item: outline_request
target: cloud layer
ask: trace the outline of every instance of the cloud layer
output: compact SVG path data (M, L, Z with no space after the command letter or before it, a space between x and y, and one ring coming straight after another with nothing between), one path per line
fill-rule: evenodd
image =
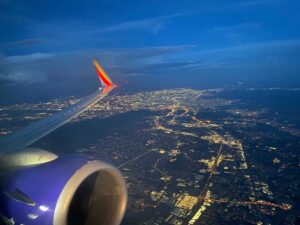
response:
M195 46L166 46L142 48L130 49L111 49L107 50L91 49L83 51L59 53L55 54L43 53L36 53L27 55L11 56L3 56L0 65L0 79L6 82L34 83L55 81L56 82L67 82L78 81L93 78L86 73L92 73L93 69L90 63L93 59L99 59L105 68L118 79L123 80L133 76L153 76L178 74L184 72L197 76L205 76L204 72L209 74L214 72L217 69L239 69L240 73L245 73L250 69L258 74L253 77L265 75L272 72L272 67L283 71L288 67L296 72L299 68L300 57L298 53L300 50L300 40L281 40L257 43L251 43L225 48L221 48L206 50L202 50Z

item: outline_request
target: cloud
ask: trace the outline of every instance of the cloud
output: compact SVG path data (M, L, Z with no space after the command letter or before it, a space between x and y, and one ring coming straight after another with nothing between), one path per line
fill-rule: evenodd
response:
M105 28L105 27L100 29L100 30L93 31L91 32L98 33L104 33L115 32L124 30L137 29L145 29L150 30L156 33L162 29L164 25L165 22L171 19L184 16L188 14L186 13L178 13L174 14L162 16L144 19L128 21L113 25Z
M211 10L223 10L240 9L254 6L271 4L276 3L284 2L286 0L247 0L245 1L238 1L226 4L218 4L217 6L213 7L209 7L206 9Z
M156 34L163 29L165 29L167 24L170 20L188 15L188 13L176 13L173 14L134 20L124 21L117 23L109 25L105 24L101 26L94 21L82 21L62 22L58 23L54 21L55 22L49 22L46 24L41 24L37 23L35 29L38 30L38 33L48 37L52 37L52 39L58 38L60 43L62 37L63 38L72 39L76 38L76 40L87 39L95 39L99 40L101 39L105 41L106 33L111 41L111 33L115 32L134 31L138 30L141 31L149 31Z
M242 23L230 25L221 26L217 26L210 29L205 32L213 33L226 32L230 32L243 29L249 29L258 28L261 24L258 22L249 22L245 23Z
M54 56L54 54L42 53L32 53L34 54L25 55L9 56L4 59L5 63L9 63L7 64L14 63L24 63L29 62L36 61L49 58Z
M250 37L262 30L261 29L261 23L259 22L243 22L245 23L229 24L221 25L213 27L203 31L204 34L214 40L222 40L222 43L227 43L227 45L230 45L230 43L242 43L246 40L251 38Z
M236 7L243 7L255 5L259 5L273 3L286 1L284 0L253 0L249 1L245 1L236 3L231 6Z
M16 83L33 83L57 81L61 82L85 80L91 78L86 76L86 73L92 71L92 67L91 62L93 58L99 59L106 69L113 72L117 76L122 77L127 76L132 76L132 74L142 74L150 63L149 62L159 58L185 51L193 47L188 45L186 46L179 45L177 46L164 46L130 49L116 49L106 50L92 49L84 51L59 53L54 54L36 53L27 55L11 56L4 56L0 63L0 80L8 81Z
M220 69L225 69L232 70L239 68L242 75L248 72L248 68L257 69L259 74L269 73L272 69L277 68L288 73L299 69L298 62L300 58L299 52L300 48L300 40L276 40L256 43L251 43L223 48L201 50L194 46L187 45L169 46L164 46L130 49L113 49L105 50L93 49L82 51L51 54L39 53L17 56L4 56L0 62L0 80L16 83L30 83L53 82L57 83L70 82L75 82L80 83L94 81L95 76L86 74L95 73L91 61L94 57L99 60L109 74L113 74L115 80L121 80L126 78L126 77L169 74L182 74L183 72L187 74L203 74L203 71L212 71Z
M286 71L286 73L300 69L298 62L300 59L300 39L294 40L278 40L245 44L223 48L209 49L208 50L194 51L190 56L190 60L194 61L193 67L196 69L219 69L226 68L231 69L238 68L243 69L246 73L248 68L255 68L260 70L259 73L267 73L269 68L279 68ZM265 75L267 74L260 74Z
M240 45L232 46L224 48L211 49L198 52L201 54L207 54L219 52L237 51L242 50L254 50L252 51L272 49L277 50L290 50L296 47L300 47L300 39L293 39L289 40L273 40L260 42L248 43Z
M58 21L54 20L44 21L29 20L24 28L31 32L24 35L20 35L21 37L31 35L34 37L7 42L5 41L0 42L0 48L7 54L12 55L37 52L70 51L82 50L85 48L96 48L104 46L115 48L117 46L127 47L128 46L142 46L148 44L139 40L144 40L146 35L152 34L157 35L163 30L167 29L172 20L178 18L188 15L188 13L177 13L166 15L153 17L142 19L131 20L118 22L111 24L106 21L99 21L99 19L91 20L75 20Z
M19 83L28 84L32 84L41 82L45 81L45 76L42 74L38 74L29 73L21 71L15 71L17 72L13 72L5 74L0 74L0 80L2 80L7 82L10 84L15 82Z
M202 50L197 49L197 47L187 48L186 51L181 51L175 52L166 56L160 56L150 57L142 60L141 64L143 65L142 70L151 71L155 70L161 72L167 72L171 73L171 71L177 70L201 74L203 70L208 71L223 69L234 70L238 68L241 69L241 77L244 73L248 73L248 68L259 69L259 75L265 75L272 68L279 68L287 72L299 69L300 52L300 40L295 40L277 40L244 44L240 45L237 45L225 48L221 48Z
M37 38L28 38L30 39L25 39L12 42L2 43L1 44L2 47L30 47L34 45L39 45L45 43L45 39Z
M234 3L228 6L234 8L238 8L252 6L266 4L274 3L278 2L282 2L285 0L253 0L249 1L244 1L236 3Z

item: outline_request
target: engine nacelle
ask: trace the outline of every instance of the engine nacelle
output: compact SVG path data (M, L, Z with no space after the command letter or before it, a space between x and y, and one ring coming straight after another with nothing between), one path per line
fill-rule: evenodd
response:
M12 174L2 179L3 183L0 187L0 221L5 224L44 225L116 225L120 224L126 210L127 198L127 191L125 182L120 172L114 167L104 162L98 160L94 160L87 156L79 155L66 155L57 158L49 162L33 166L18 167Z

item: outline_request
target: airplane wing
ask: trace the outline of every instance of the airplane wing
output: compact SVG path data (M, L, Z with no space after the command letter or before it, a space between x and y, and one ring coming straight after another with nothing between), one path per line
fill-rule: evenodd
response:
M35 142L66 123L84 111L92 106L101 99L105 97L108 93L116 87L102 68L97 61L93 61L96 68L96 71L102 84L102 86L94 93L81 99L78 103L72 105L64 110L54 114L46 118L32 124L25 128L15 132L0 139L0 155L2 154L13 153L23 149L28 146Z

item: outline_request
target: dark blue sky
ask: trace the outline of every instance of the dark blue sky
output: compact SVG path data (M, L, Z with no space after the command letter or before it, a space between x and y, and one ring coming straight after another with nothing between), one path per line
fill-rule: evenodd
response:
M0 0L0 85L2 89L0 93L4 96L15 85L30 86L32 92L39 91L37 87L46 86L52 89L54 85L62 90L66 84L71 89L81 85L88 87L93 85L97 79L89 73L94 73L90 60L97 57L115 81L122 84L128 81L131 87L146 84L158 88L171 86L194 87L198 85L217 86L239 82L252 84L299 86L300 56L300 3L296 0L245 0L241 1L203 0L141 1L129 0L76 1Z

